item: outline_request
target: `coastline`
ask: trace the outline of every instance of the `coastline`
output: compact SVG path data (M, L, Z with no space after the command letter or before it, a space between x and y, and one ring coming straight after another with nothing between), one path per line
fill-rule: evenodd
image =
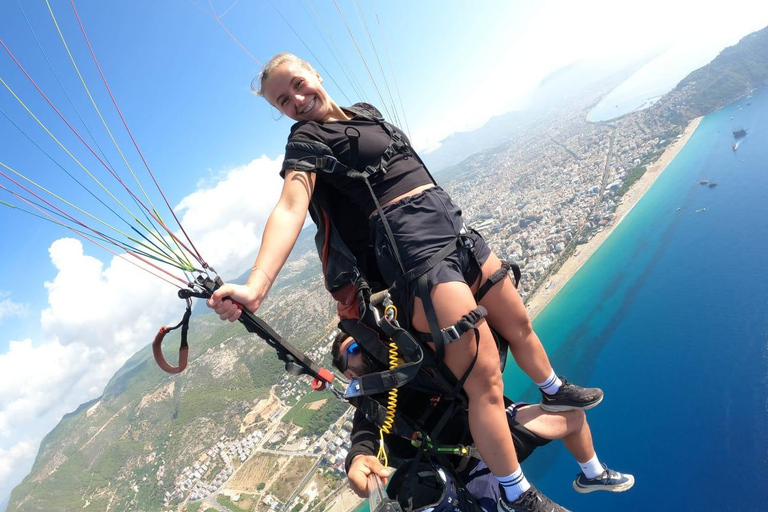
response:
M650 165L642 177L630 187L617 206L615 220L602 231L594 235L586 244L579 246L575 254L569 257L556 273L548 278L546 284L528 301L527 308L532 319L536 317L568 281L589 259L640 200L689 140L703 118L699 117L691 121L686 127L681 137L668 147L656 162ZM356 496L351 489L347 488L337 496L326 510L330 512L347 512L355 510L363 504L364 500Z
M579 246L574 254L570 256L554 275L548 277L546 282L526 304L531 319L535 318L557 294L568 281L589 259L645 194L687 142L703 118L699 117L689 122L680 138L668 147L657 161L650 165L640 179L625 193L617 207L615 220L601 232L594 235L586 244Z

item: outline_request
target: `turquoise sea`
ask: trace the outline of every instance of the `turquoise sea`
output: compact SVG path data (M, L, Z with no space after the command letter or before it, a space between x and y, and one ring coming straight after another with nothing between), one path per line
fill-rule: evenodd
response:
M617 229L535 320L535 327L550 354L555 370L580 383L602 387L607 396L601 405L588 413L599 457L611 467L635 474L636 486L626 494L575 494L570 485L579 468L561 444L547 446L523 465L528 478L559 504L578 511L764 511L768 510L768 87L705 118L682 150ZM505 388L513 398L518 389L530 400L538 399L516 367L505 373ZM732 128L743 126L749 130L734 152ZM716 181L716 188L699 184L700 180Z
M579 467L559 441L537 451L522 467L530 480L558 503L574 511L768 511L768 87L705 118L679 154L609 238L533 322L550 355L556 371L581 384L602 387L607 395L602 404L588 413L598 456L613 468L635 474L636 486L625 494L594 493L580 496L570 487ZM538 393L511 360L505 374L505 390L511 398L538 402ZM734 152L732 128L743 126L749 130ZM714 188L698 183L704 179L718 183Z

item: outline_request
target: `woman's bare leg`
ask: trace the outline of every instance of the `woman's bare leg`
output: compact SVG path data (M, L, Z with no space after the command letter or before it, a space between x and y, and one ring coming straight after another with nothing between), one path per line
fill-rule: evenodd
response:
M508 279L504 279L489 290L480 302L488 311L487 321L508 343L513 356L519 367L535 382L543 382L551 375L552 368L546 352L533 328L526 308L512 281ZM493 273L501 267L501 263L498 257L492 253L483 265L481 282L485 282ZM474 290L478 287L479 283L475 283Z
M511 475L519 466L507 421L503 398L503 384L498 353L494 339L486 322L482 320L478 325L480 340L477 360L464 385L464 389L469 399L469 424L473 439L484 460L493 474L499 476ZM472 293L464 282L450 282L434 285L431 295L440 326L444 328L452 325L476 306ZM474 331L468 331L459 340L446 346L444 362L457 378L461 378L467 370L477 350ZM419 331L430 332L421 300L417 296L414 306L413 326Z

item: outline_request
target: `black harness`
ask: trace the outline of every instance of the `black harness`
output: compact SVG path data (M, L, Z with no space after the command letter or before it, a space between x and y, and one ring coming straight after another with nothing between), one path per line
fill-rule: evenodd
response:
M448 256L461 247L473 249L472 241L468 237L469 231L465 230L425 262L413 269L405 270L393 233L369 180L376 175L387 173L387 163L398 153L416 158L426 171L432 182L436 182L419 156L394 127L389 123L374 109L361 106L354 106L347 109L359 116L376 122L390 137L390 142L376 166L368 165L362 171L348 166L338 160L329 147L319 142L294 140L287 143L286 150L298 150L312 155L298 159L293 167L299 171L331 173L362 182L366 185L381 220L395 259L403 274L388 291L395 297L402 291L402 296L409 298L409 303L403 304L409 316L412 306L409 290L415 288L415 292L422 300L430 329L429 340L422 335L420 340L433 342L435 348L435 359L438 364L442 364L445 352L445 345L455 342L466 332L476 329L476 324L488 314L484 308L479 307L468 313L454 325L441 329L429 292L427 278L428 272ZM489 289L504 278L511 269L514 273L516 285L519 281L520 271L516 264L503 262L502 268L483 284L476 297L478 303ZM357 275L358 288L363 291L360 297L360 319L364 319L370 296L370 287L364 275ZM362 343L363 347L376 359L382 362L386 360L379 346ZM323 200L312 197L315 208L323 209ZM411 325L406 316L405 326Z
M348 280L357 292L357 318L341 318L340 328L352 336L370 358L378 363L382 371L364 376L360 380L359 395L348 400L375 425L381 428L387 416L387 409L373 397L401 385L430 394L450 403L429 433L423 429L434 412L434 407L427 408L420 418L408 418L401 414L395 416L392 434L409 440L419 448L416 463L425 455L440 461L448 454L469 457L478 455L473 447L442 446L436 441L446 424L457 414L466 414L468 403L463 386L477 360L478 350L465 374L457 379L444 363L445 346L459 340L464 333L474 331L476 344L479 350L478 323L488 314L481 305L464 315L456 324L441 329L428 289L427 273L452 253L461 248L472 250L474 246L467 229L418 267L407 270L397 249L394 235L370 182L374 176L386 173L388 163L395 155L402 154L416 158L426 168L422 160L392 125L386 122L378 113L365 108L351 107L351 111L357 115L376 122L390 137L390 142L376 166L369 165L362 169L352 168L339 161L328 146L318 142L294 140L288 142L286 149L312 154L290 163L299 171L335 174L364 183L374 203L402 275L388 291L394 296L408 297L406 319L412 310L410 288L422 299L430 328L430 334L419 333L415 338L410 332L389 321L385 315L377 314L371 299L372 293L381 291L371 286L362 272L345 272L345 280L326 273L326 285L332 293L341 287L340 281ZM317 191L322 180L317 180L309 211L321 231L333 229L333 220L326 212L338 205L322 191ZM513 271L516 286L520 277L519 266L504 261L501 267L478 290L476 301L480 301L492 287ZM393 340L397 343L403 363L393 370L387 366L387 348L385 340ZM502 370L506 361L507 343L494 332L499 350ZM355 254L352 261L366 261L366 256ZM322 257L326 252L326 246L317 245ZM325 241L333 241L334 234L324 234ZM351 146L355 147L356 139L348 134ZM426 342L434 343L434 351L430 349ZM427 169L431 181L436 182Z
M355 106L348 109L357 115L376 122L390 136L390 143L375 166L369 165L359 171L340 162L328 146L318 142L295 140L287 142L286 150L298 150L312 155L296 160L294 167L297 171L330 173L365 183L379 215L402 275L387 292L407 297L406 320L413 306L409 290L413 289L422 300L431 333L418 333L415 338L408 329L380 314L375 292L385 292L379 272L369 255L353 254L335 227L333 213L339 206L318 179L310 204L310 214L318 229L315 241L322 260L326 287L339 304L340 328L354 338L380 371L361 376L355 397L344 397L378 427L385 424L387 409L374 397L407 384L410 388L430 394L450 404L429 432L424 432L424 427L436 409L434 405L426 409L420 418L409 418L397 413L390 433L409 440L419 448L413 468L425 456L432 457L448 468L446 455L478 456L473 447L441 446L436 440L448 421L457 414L466 414L468 402L462 388L477 360L479 349L478 323L488 314L482 305L469 312L451 327L440 328L428 288L427 275L430 270L459 248L474 249L466 230L418 267L406 271L396 245L394 235L370 182L374 176L386 173L389 161L398 153L416 158L425 169L424 162L393 126L371 107ZM201 276L196 284L198 291L181 290L180 296L187 300L188 309L181 323L173 328L162 328L153 345L155 358L165 371L178 374L186 366L187 346L186 337L190 313L189 297L207 298L222 282ZM248 330L262 337L274 348L290 373L297 375L306 374L314 378L313 388L322 389L334 380L333 374L322 368L279 336L263 321L244 309L240 320ZM457 379L444 363L445 346L459 340L463 334L474 330L476 346L475 356L463 376ZM182 326L182 337L178 367L171 366L163 357L160 347L165 333ZM516 287L520 278L520 268L515 264L502 261L502 267L481 285L475 298L478 303L491 288L513 271ZM396 343L402 363L393 368L389 366L388 339ZM496 339L503 371L506 362L507 343L492 331ZM479 510L471 496L467 494L466 510ZM353 230L367 229L367 224L358 220ZM434 351L427 346L428 341L434 344Z

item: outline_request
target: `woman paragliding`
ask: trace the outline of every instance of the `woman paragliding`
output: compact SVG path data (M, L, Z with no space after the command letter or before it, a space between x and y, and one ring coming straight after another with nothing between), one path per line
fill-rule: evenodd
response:
M397 298L413 331L437 334L438 350L444 350L444 362L456 377L465 375L464 389L469 400L469 425L476 447L504 490L499 510L562 510L528 483L517 461L506 418L499 355L490 326L506 340L518 365L542 390L542 407L557 411L595 407L602 399L602 390L582 388L557 377L511 279L491 280L503 264L478 234L465 228L460 210L445 191L436 184L400 129L382 121L377 109L362 103L346 109L334 102L322 85L322 79L311 65L294 55L283 53L274 57L264 68L258 80L258 93L283 114L296 121L292 128L281 174L285 180L280 198L268 220L257 259L246 285L227 284L218 289L207 302L223 320L236 321L241 313L239 304L253 312L261 306L296 242L316 190L321 186L334 189L341 199L334 222L343 222L345 216L363 216L370 231L363 236L375 247L375 262L387 286L401 290ZM308 168L301 163L317 158L304 144L320 143L337 162L366 174L367 180L350 180L343 176ZM464 316L479 309L488 314L465 332L455 328ZM478 305L475 294L482 289L483 296Z

